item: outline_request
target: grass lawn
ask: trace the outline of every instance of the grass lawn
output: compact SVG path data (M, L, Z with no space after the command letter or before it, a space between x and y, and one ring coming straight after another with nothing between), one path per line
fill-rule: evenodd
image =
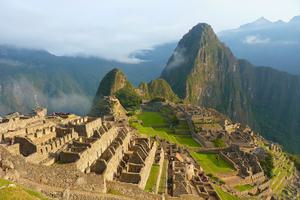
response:
M161 177L159 185L158 193L161 194L163 194L165 192L166 188L167 176L167 172L168 164L167 160L164 160L163 165Z
M0 187L5 186L6 186L12 183L12 182L9 181L5 179L1 179L0 177Z
M155 190L158 175L160 166L155 164L153 164L151 168L150 174L145 187L145 190L149 192L154 192Z
M186 135L174 134L174 130L171 129L167 121L160 113L156 112L144 112L138 115L137 114L137 119L143 121L143 124L135 123L135 122L130 124L135 128L142 134L153 137L155 136L159 136L161 138L177 144L192 148L197 147L201 147L201 145L192 138L191 135ZM181 129L179 130L187 130L187 126L184 122L180 122L177 127Z
M241 192L245 191L250 190L254 187L253 186L249 184L244 184L246 185L238 185L234 187L235 189Z
M221 200L239 200L239 198L235 196L234 196L231 194L224 191L219 187L218 186L214 186L215 189L219 196L220 196Z
M24 188L18 185L14 186L16 187L7 187L0 190L0 199L3 200L14 200L18 199L27 200L45 200L48 198L46 198L40 193L36 191L34 191L30 189ZM4 179L0 179L0 187L3 186L7 186L10 184L15 184L12 182L8 181Z
M198 162L203 169L204 169L205 173L217 174L231 172L235 171L235 169L228 163L216 154L212 153L201 153L191 152L191 154Z
M164 119L162 115L156 112L142 112L141 114L137 115L137 117L138 119L143 121L143 125L147 127L150 126L168 126L168 124L166 120Z

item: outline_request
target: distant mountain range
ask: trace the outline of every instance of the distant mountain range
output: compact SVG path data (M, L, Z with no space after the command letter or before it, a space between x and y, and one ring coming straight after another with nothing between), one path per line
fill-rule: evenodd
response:
M6 46L0 46L0 115L15 111L24 112L28 112L36 105L47 106L50 112L58 111L67 112L74 112L78 114L84 114L88 112L90 107L91 102L96 92L99 82L105 74L113 68L117 67L123 70L133 84L136 85L143 81L147 82L159 76L162 69L165 65L169 56L175 47L176 43L169 43L154 47L152 50L139 51L131 55L141 60L139 64L131 64L91 57L76 57L56 56L44 51L24 49Z
M243 25L236 29L224 31L218 34L220 40L230 47L234 54L239 58L247 59L252 63L258 66L271 66L274 68L294 74L300 74L300 58L299 54L300 50L300 16L296 16L288 22L284 22L280 20L275 22L272 22L262 17L255 21L254 22Z

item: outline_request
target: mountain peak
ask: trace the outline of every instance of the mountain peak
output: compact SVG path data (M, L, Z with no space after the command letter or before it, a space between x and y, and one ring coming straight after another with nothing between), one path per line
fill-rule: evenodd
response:
M96 96L101 97L106 96L110 96L120 89L126 86L131 85L128 80L124 73L120 70L116 68L114 68L106 74L100 83L98 89Z
M193 91L195 87L201 88L201 85L211 77L211 74L216 74L220 72L233 70L234 63L236 60L229 49L224 46L218 39L210 25L203 23L195 25L187 34L185 34L178 44L161 75L161 77L169 83L173 90L180 98L187 99L191 102L199 101ZM196 85L194 87L190 84ZM190 98L196 98L191 100Z
M270 23L272 21L267 20L266 18L262 16L262 17L259 18L252 23L262 24L266 23Z
M300 15L298 16L296 16L292 18L289 22L295 22L299 23L300 21Z
M246 25L241 25L240 28L252 28L268 25L273 23L264 17L261 17L256 20L250 23L244 24Z

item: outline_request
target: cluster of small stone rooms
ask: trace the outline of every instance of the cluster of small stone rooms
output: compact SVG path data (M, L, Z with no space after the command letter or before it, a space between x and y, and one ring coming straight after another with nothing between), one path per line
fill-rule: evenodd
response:
M188 149L159 138L149 138L138 135L135 130L129 127L126 120L117 120L114 116L98 118L90 117L83 117L72 114L56 113L48 116L46 108L38 108L30 115L22 115L18 113L12 113L1 119L0 128L0 139L1 145L7 148L11 153L23 155L27 162L49 166L55 163L62 164L72 163L82 172L95 174L103 177L107 181L117 181L135 185L144 190L150 174L152 166L155 165L159 167L159 178L165 173L166 177L163 184L157 184L152 192L157 193L162 192L177 197L184 195L192 195L208 199L221 199L214 188L210 179L191 155ZM174 110L178 118L186 119L190 127L192 136L204 146L204 150L216 152L236 169L234 176L238 176L243 184L253 184L257 186L252 195L259 194L265 197L269 197L271 192L269 186L269 181L266 177L256 157L247 150L241 150L240 147L247 148L255 144L254 133L248 128L241 130L239 125L225 121L225 125L221 128L197 130L197 123L214 123L209 111L204 111L199 107L180 106L170 105ZM223 138L226 146L222 148L209 148L215 138Z

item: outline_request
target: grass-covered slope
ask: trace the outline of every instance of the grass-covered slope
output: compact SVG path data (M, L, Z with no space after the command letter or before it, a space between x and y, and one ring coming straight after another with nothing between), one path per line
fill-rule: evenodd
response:
M30 189L17 185L10 181L8 181L4 179L0 179L0 199L3 200L46 200L47 198L43 195L40 193Z
M156 79L152 81L148 84L148 95L150 99L159 98L164 98L170 101L176 102L180 100L179 99L175 93L173 91L168 83L163 79Z

